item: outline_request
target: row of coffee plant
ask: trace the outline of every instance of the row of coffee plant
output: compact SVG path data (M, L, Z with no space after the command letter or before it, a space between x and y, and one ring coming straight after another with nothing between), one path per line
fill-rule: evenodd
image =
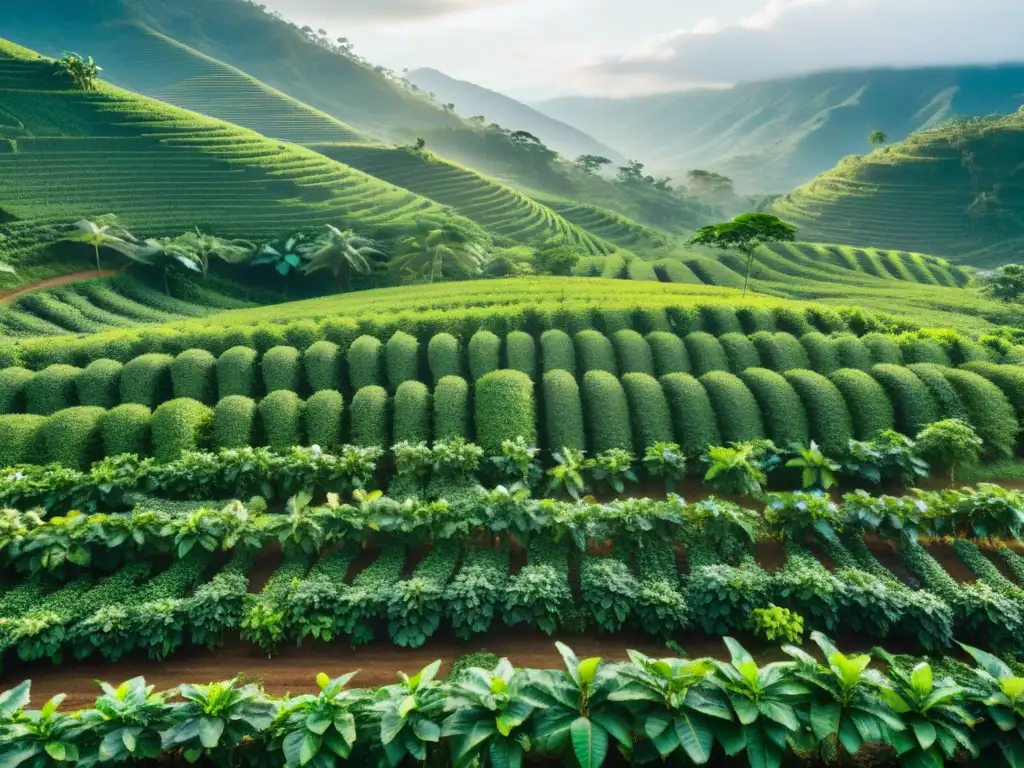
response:
M999 657L968 646L976 667L946 663L956 677L941 675L927 662L915 663L877 651L888 670L873 668L871 655L842 653L825 635L815 634L816 654L789 644L781 648L790 659L760 666L737 640L725 637L729 658L654 658L629 650L629 662L611 663L596 657L580 659L567 645L556 644L565 666L556 670L517 669L507 660L465 668L448 679L439 681L440 660L379 690L349 688L356 673L316 676L317 693L278 699L239 678L212 684L183 684L171 691L158 693L139 676L116 686L101 682L102 694L90 709L60 712L61 694L37 710L30 710L30 680L0 695L0 760L10 765L106 765L178 759L220 765L256 764L284 768L345 762L360 765L442 764L512 766L553 761L593 768L615 761L616 752L633 765L673 762L701 765L730 756L759 768L818 761L824 756L915 768L979 759L1014 767L1024 751L1024 715L1018 691L1024 681Z

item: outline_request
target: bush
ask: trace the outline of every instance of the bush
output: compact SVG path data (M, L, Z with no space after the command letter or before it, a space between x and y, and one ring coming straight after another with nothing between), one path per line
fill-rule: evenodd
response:
M434 441L454 440L459 438L470 439L470 404L468 383L463 378L456 376L449 376L441 379L437 384L434 391Z
M779 446L784 447L794 444L805 445L809 442L809 425L805 409L799 396L793 387L782 375L764 368L749 368L739 375L751 392L758 404L767 436Z
M585 373L592 371L604 371L614 375L618 372L614 348L610 340L598 331L586 330L575 334L575 348L581 371Z
M429 367L435 383L447 376L461 376L464 369L461 344L456 337L448 333L441 333L433 336L429 342L427 351Z
M497 453L505 440L513 440L522 437L530 447L537 444L536 421L536 412L533 383L528 376L517 371L503 370L487 374L476 383L475 407L477 442L486 452Z
M298 393L302 390L302 370L300 354L296 348L288 346L277 346L267 351L263 356L261 363L262 376L264 385L264 391L269 394L281 390L285 390Z
M63 409L74 406L77 402L76 382L83 370L69 365L57 364L50 366L35 374L26 389L26 404L28 413L39 415L49 415Z
M331 451L342 445L343 420L344 414L344 399L341 393L336 390L323 389L316 392L308 398L303 409L304 431L307 445L319 445L323 450Z
M414 444L422 442L429 443L431 436L432 395L426 385L418 381L405 381L398 386L394 400L393 443L407 442Z
M842 393L830 380L818 373L807 370L796 370L785 373L785 377L798 393L804 405L808 418L812 438L827 456L836 457L844 456L848 448L849 441L855 437L852 418Z
M758 351L761 366L779 373L784 373L789 370L800 369L807 369L809 362L806 353L797 338L788 333L779 332L775 333L759 332L751 338Z
M532 336L522 331L515 331L508 334L505 341L507 365L508 369L517 370L529 376L531 380L537 381L537 357L536 344Z
M164 463L176 460L184 451L193 451L202 448L212 425L213 417L213 410L196 400L182 398L165 402L154 411L152 419L152 435L154 455L158 463Z
M690 364L685 344L679 336L668 332L653 332L647 335L646 339L651 349L656 373L659 377L674 373L690 373Z
M962 420L954 419L947 419L931 423L916 435L917 451L924 458L936 469L950 470L950 484L955 483L956 470L959 466L977 463L984 448L984 442L978 435L972 426Z
M729 364L729 370L736 375L749 368L760 367L760 359L756 348L751 340L746 336L740 333L730 333L720 336L719 340L726 354Z
M927 386L909 369L895 365L882 364L871 367L870 375L884 388L893 407L897 429L907 435L915 435L927 425L940 420L940 412L933 396Z
M351 405L351 443L364 447L378 447L386 450L390 445L388 430L388 394L381 386L369 386L361 389L355 393Z
M100 426L107 412L104 408L83 406L65 409L49 417L39 430L47 461L52 461L73 469L85 470L102 457L103 451Z
M419 343L415 336L399 331L392 335L385 346L384 354L389 388L394 392L404 381L414 381L419 380L420 369L419 352Z
M714 371L703 376L698 379L707 392L714 411L717 415L719 428L724 442L743 442L765 438L764 426L759 406L753 395L741 379L734 375L723 371Z
M467 347L470 377L472 381L477 382L489 373L500 368L501 340L493 333L485 330L476 332L470 339Z
M630 409L631 420L635 430L635 444L640 453L657 443L671 443L675 440L668 403L661 386L656 379L646 373L626 373L622 378L622 383L626 393Z
M575 349L571 337L565 332L558 330L550 330L543 333L540 338L542 363L544 373L556 370L565 370L575 376L577 370Z
M336 343L324 340L316 342L307 348L303 354L303 365L310 390L315 393L322 391L340 391L342 384L342 361L341 348Z
M797 338L815 330L808 320L806 310L786 307L780 307L775 309L775 323L779 332L785 333Z
M612 335L612 342L617 358L619 370L624 374L629 373L641 373L653 376L655 372L654 359L651 348L643 336L632 330L621 330Z
M979 436L984 441L986 453L991 456L1012 457L1020 427L1014 408L1009 400L997 386L975 373L966 370L944 369L944 373L948 381L955 387L967 409L970 423L974 426Z
M31 379L35 376L34 372L22 367L11 367L0 370L0 414L19 413L24 411L26 407L26 389Z
M107 411L101 423L101 433L104 452L105 456L117 456L125 454L133 454L142 457L148 456L152 454L151 436L152 412L147 406L136 404L124 404Z
M225 351L217 360L217 375L218 395L220 399L231 396L255 397L257 393L256 363L257 353L253 348L242 346L238 346Z
M743 333L750 335L764 331L772 332L776 329L775 318L771 310L760 307L742 307L736 310L737 319L739 320Z
M980 375L997 386L1009 400L1015 409L1019 423L1024 421L1024 367L989 363L970 363L965 366L965 369Z
M735 310L732 306L724 304L713 304L700 307L701 327L707 332L717 337L730 333L742 333L742 326Z
M685 373L675 373L662 377L660 381L668 402L677 442L687 456L693 457L703 454L709 446L722 444L722 440L713 406L705 389L697 379Z
M547 447L552 451L559 451L564 448L585 451L586 447L582 404L579 387L574 376L566 370L555 369L545 374L543 378L543 394Z
M178 355L171 364L170 371L173 396L177 398L190 398L209 404L216 401L216 358L208 351L201 349L189 349Z
M729 362L725 352L718 339L705 332L689 333L685 338L685 344L694 376L700 376L713 371L729 371Z
M885 389L870 375L860 369L843 368L830 375L829 379L840 391L846 403L852 419L856 440L871 440L884 431L893 429L895 425L893 408Z
M841 368L856 369L863 371L869 370L873 363L871 350L867 347L861 339L852 334L844 334L834 338L839 357Z
M955 418L964 421L970 421L966 407L957 391L944 375L946 368L935 364L917 363L905 366L911 371L926 385L939 409L940 418Z
M589 371L583 376L582 397L585 409L590 449L594 454L617 448L633 451L632 429L627 398L622 386L616 377L605 371Z
M356 339L349 348L346 357L350 385L354 392L365 387L379 386L383 383L382 370L382 344L378 339L372 336L364 335Z
M869 350L874 364L881 364L902 365L903 361L902 353L899 345L893 337L872 331L861 338L862 342Z
M300 350L306 350L314 344L323 339L324 334L319 324L310 318L289 323L284 327L285 343Z
M122 403L134 403L153 408L168 399L171 394L170 370L173 358L166 354L150 353L135 358L127 363L122 370L120 385L120 399Z
M21 414L0 415L0 468L23 464L36 464L45 462L45 449L42 439L41 431L47 420L46 416Z
M218 449L237 449L247 447L256 444L256 415L257 407L254 399L241 395L231 395L218 401L214 409L213 432L213 446Z
M837 341L819 332L813 332L800 337L800 342L806 353L811 369L823 375L828 375L841 368L841 359Z
M293 390L282 389L269 393L258 405L263 436L267 445L274 450L284 452L302 444L302 429L303 401Z
M918 363L929 363L941 366L949 366L951 362L949 355L940 343L932 339L911 337L903 339L900 345L904 364L908 365Z
M76 386L79 403L84 406L93 406L107 409L112 408L119 404L119 390L120 380L123 364L117 361L108 359L98 359L86 366L76 381Z

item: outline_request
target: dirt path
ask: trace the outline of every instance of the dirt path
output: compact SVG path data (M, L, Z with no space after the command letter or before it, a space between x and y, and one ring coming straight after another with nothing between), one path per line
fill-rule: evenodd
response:
M22 287L7 295L0 297L0 303L5 303L31 291L64 285L69 283L101 277L109 277L117 274L118 270L103 270L98 273L94 270L89 270L50 278Z

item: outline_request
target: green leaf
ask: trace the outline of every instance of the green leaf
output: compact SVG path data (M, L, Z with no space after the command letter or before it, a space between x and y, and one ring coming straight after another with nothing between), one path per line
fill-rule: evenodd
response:
M714 734L710 727L705 723L684 712L677 716L675 720L675 727L676 733L683 748L690 760L699 765L706 763L710 758L714 742Z
M306 732L303 730L289 732L282 741L282 751L288 768L302 765L301 754Z
M307 731L304 735L300 748L300 764L304 765L310 762L318 753L321 745L321 737L313 733Z
M202 745L207 749L211 749L216 747L223 732L225 727L224 721L220 718L206 717L202 717L199 721L199 738Z
M415 696L409 695L404 698L398 708L398 716L404 718L408 716L410 712L418 708L418 703Z
M305 723L307 729L318 735L322 735L331 724L332 720L323 714L315 713L308 716Z
M933 677L930 665L926 662L923 662L914 667L911 676L911 683L916 693L921 696L925 696L931 693L933 686Z
M581 768L598 768L602 765L607 753L608 745L608 734L603 728L597 727L587 718L581 716L573 721L570 727L570 732L574 753L579 763Z
M417 737L422 741L433 742L437 742L440 737L440 728L436 723L423 719L418 719L413 726L413 731Z
M579 674L581 682L585 684L592 683L602 660L600 657L594 657L583 660L579 664Z
M488 752L492 768L521 768L523 763L524 751L521 745L514 740L502 737L497 737L491 742Z
M922 750L928 750L935 742L937 738L937 734L935 726L929 721L916 718L910 722L911 727Z
M61 762L65 760L67 750L64 744L60 742L48 742L45 746L45 750L48 755L55 760Z

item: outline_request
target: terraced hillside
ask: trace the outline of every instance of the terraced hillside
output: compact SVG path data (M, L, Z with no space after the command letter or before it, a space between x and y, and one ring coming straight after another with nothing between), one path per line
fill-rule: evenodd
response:
M552 209L533 200L520 192L462 166L430 156L401 148L352 144L316 144L309 147L331 158L447 206L491 231L520 242L535 242L554 237L578 246L595 255L611 252L614 248L587 230L568 221Z
M8 239L9 257L20 264L31 251L52 240L52 228L80 218L112 212L141 234L174 234L196 226L221 235L256 239L329 222L363 229L400 224L423 212L443 213L439 205L304 148L271 140L244 128L202 116L101 83L94 93L68 89L53 73L52 61L10 43L0 43L0 104L4 105L0 136L0 199L7 216L18 220L0 227Z
M1024 232L1024 112L1004 117L952 123L913 135L905 141L861 157L852 157L773 204L775 212L800 226L801 235L823 241L932 253L981 268L994 266L1019 258Z

